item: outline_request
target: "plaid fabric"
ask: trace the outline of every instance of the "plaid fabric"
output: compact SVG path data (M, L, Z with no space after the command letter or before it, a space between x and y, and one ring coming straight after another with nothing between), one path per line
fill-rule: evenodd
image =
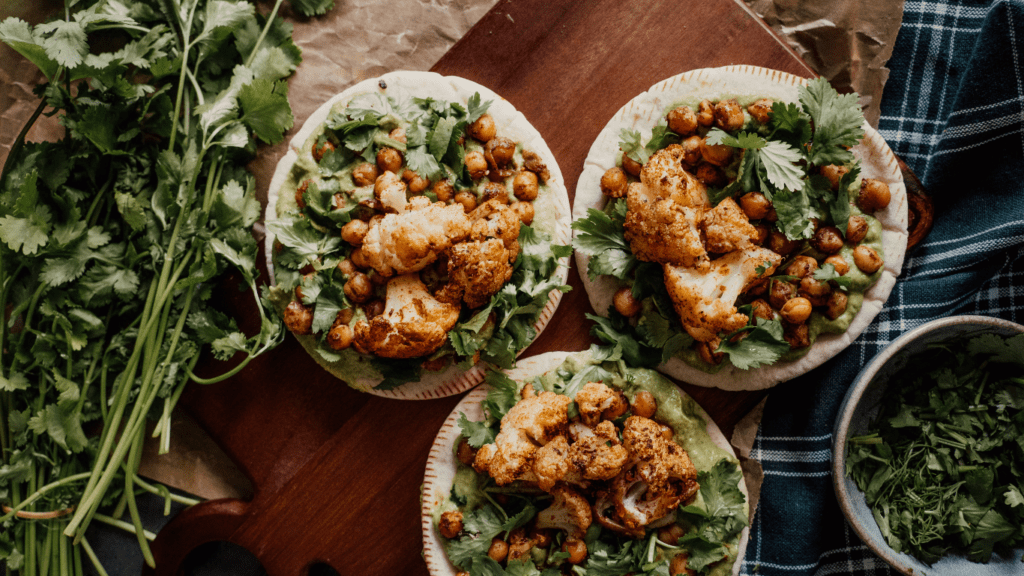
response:
M935 318L956 314L982 314L1024 322L1024 271L1024 37L1024 0L985 2L979 0L908 2L904 6L904 19L889 65L891 72L882 102L879 130L894 151L912 167L936 202L935 229L906 259L903 272L884 308L860 338L843 353L812 373L780 385L770 394L752 456L761 461L766 475L741 574L749 575L802 574L897 574L867 548L848 527L837 505L830 479L832 429L842 400L858 371L886 345L902 333Z

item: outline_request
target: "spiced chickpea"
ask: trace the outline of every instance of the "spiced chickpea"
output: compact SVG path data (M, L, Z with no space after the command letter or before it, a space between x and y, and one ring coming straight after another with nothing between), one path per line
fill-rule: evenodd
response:
M483 187L481 201L486 202L493 199L496 199L503 204L509 204L509 197L507 189L503 183L493 182L489 182Z
M829 180L832 191L837 191L838 189L841 178L849 172L849 168L837 165L827 165L822 167L820 171L822 176Z
M466 213L468 213L475 209L477 205L477 198L471 191L462 191L455 194L454 201L462 205Z
M780 310L780 316L787 322L794 324L799 324L804 322L809 318L812 311L812 306L810 301L806 298L800 297L796 297L787 301Z
M826 258L823 262L823 264L831 264L835 270L836 274L841 276L846 275L849 270L849 264L843 256L839 255L833 255Z
M864 217L860 216L850 216L847 227L846 240L851 243L855 244L864 240L869 229L868 223Z
M778 254L785 256L794 251L799 245L798 241L789 240L783 233L776 230L772 230L769 236L768 244L770 249Z
M643 165L641 163L631 158L623 151L621 167L628 173L639 178Z
M688 567L688 555L684 552L673 557L669 565L669 572L670 576L692 576L696 574L696 572Z
M725 354L715 352L720 344L720 342L717 338L711 342L698 342L696 345L697 352L701 359L708 364L715 365L721 364L724 359Z
M351 276L345 284L343 290L346 296L351 300L358 303L363 303L370 299L373 294L373 285L367 275L358 271L357 273Z
M658 539L666 544L673 546L677 545L679 539L685 534L685 530L677 524L673 523L668 526L666 526L658 530Z
M473 180L478 180L486 175L488 171L488 165L483 153L479 151L471 151L466 154L465 160L465 164L470 176Z
M739 204L745 215L752 220L757 220L766 218L772 209L772 204L762 192L754 191L743 195L740 198Z
M511 562L522 559L528 555L533 546L533 540L527 536L525 527L520 527L511 531L508 537L509 549L507 557L508 562Z
M777 222L778 218L777 212L773 207L769 212L765 218L768 222L773 223Z
M403 143L407 143L407 139L406 132L405 128L401 127L397 127L389 132L388 137L396 141Z
M613 299L613 303L616 310L625 317L632 317L636 315L641 311L641 303L635 299L633 295L630 287L622 287L615 292Z
M310 180L305 180L296 188L295 195L295 199L297 206L301 209L305 208L306 204L303 196L308 189L308 187L311 182Z
M472 447L466 438L462 438L457 447L456 455L460 462L468 466L472 465L475 460L477 450Z
M632 415L640 416L646 418L652 418L657 410L657 402L653 394L646 390L641 390L634 396L631 408Z
M732 159L733 153L733 148L725 145L711 145L707 144L706 139L701 139L700 151L702 158L707 162L719 166L727 166Z
M419 194L426 190L430 185L430 181L421 177L414 171L407 169L403 171L402 178L407 184L409 192L413 194Z
M386 285L389 280L389 278L372 269L366 273L372 284L376 286L382 286Z
M366 303L363 307L364 313L368 319L371 319L382 314L385 309L385 302L381 299L376 299Z
M770 279L767 277L764 278L753 280L745 290L744 293L749 295L758 296L763 295L767 290L768 284Z
M814 234L810 242L815 249L826 254L835 254L843 247L844 241L843 237L839 229L833 226L821 226Z
M386 147L380 149L376 156L376 162L378 167L381 172L389 171L397 174L403 162L403 156L397 149Z
M810 301L812 306L824 306L833 290L830 284L810 277L806 277L801 280L798 290L798 294Z
M356 185L361 187L371 185L375 183L378 176L379 175L377 165L367 162L365 162L360 164L353 169L352 176L353 180Z
M312 333L313 310L298 301L292 301L286 307L283 314L283 320L287 328L293 333L297 335L307 335Z
M522 201L532 201L537 198L539 191L539 182L536 174L530 171L524 170L517 173L513 180L513 192L516 198ZM604 179L602 177L602 184Z
M625 173L622 168L615 166L606 171L602 177L600 183L600 187L603 194L613 198L619 198L625 196L627 191L628 181Z
M497 562L501 562L505 560L508 552L508 546L506 542L500 538L495 537L492 541L487 553L491 559Z
M845 313L848 305L848 297L846 293L840 290L834 290L829 297L826 303L826 308L823 314L830 320L835 320Z
M563 551L569 554L569 558L567 560L570 564L577 565L582 563L587 558L587 547L584 541L575 539L565 541L562 547Z
M799 324L784 324L784 330L783 337L790 345L794 349L810 346L809 326L806 322Z
M343 240L354 246L359 246L361 245L369 227L367 223L358 219L354 219L345 224L341 230L341 236Z
M796 289L794 285L788 282L778 281L774 281L770 282L769 301L773 309L781 309L788 300L796 296Z
M439 201L445 202L446 203L452 200L455 194L454 188L449 180L445 179L443 180L439 180L432 185L431 189Z
M860 270L866 274L873 274L879 270L883 265L884 261L874 249L868 246L860 245L853 250L854 263Z
M331 141L327 140L318 146L315 143L311 151L313 158L318 164L327 153L335 150L335 145Z
M369 268L369 264L364 253L363 253L361 248L357 248L351 252L348 258L357 269L361 270Z
M527 201L520 201L513 205L512 208L516 213L522 223L528 225L532 224L535 216L535 210L532 203Z
M748 105L747 110L753 118L757 120L760 124L765 124L769 121L773 103L772 99L762 98Z
M358 271L351 259L344 259L338 263L337 270L343 274L346 278Z
M892 195L889 191L889 185L884 182L870 178L866 178L860 181L860 194L857 195L857 207L866 212L873 212L877 210L881 210L889 205Z
M754 317L766 320L770 320L774 319L774 313L770 305L763 299L759 298L751 302L752 314Z
M624 395L620 391L611 399L611 405L602 411L601 417L606 420L614 420L626 413L629 409L629 405Z
M723 130L730 132L738 130L743 126L745 119L742 108L734 98L726 101L719 101L714 108L715 125Z
M726 184L726 178L723 172L717 167L708 163L703 163L698 166L695 174L696 178L705 184L708 185L717 187Z
M486 143L495 137L496 131L496 126L493 117L489 114L483 114L475 121L467 127L467 134L481 142Z
M353 309L351 308L345 308L340 310L336 316L334 325L343 324L349 324L354 316Z
M702 159L700 151L700 147L703 140L700 136L695 135L687 138L682 141L681 145L683 149L682 161L684 165L692 167L697 165Z
M682 136L688 136L695 133L698 125L697 121L697 117L693 110L688 106L680 106L669 112L666 118L670 130Z
M441 514L438 524L438 529L442 536L448 539L454 539L463 531L463 515L461 511L457 510L452 510Z
M491 169L500 169L508 166L512 162L516 148L515 142L508 138L502 137L495 137L488 141L484 147L484 156Z
M551 545L553 538L550 530L546 529L540 529L535 526L530 529L528 533L531 540L533 541L535 546L539 548L547 548Z
M761 246L765 243L769 235L769 229L766 225L762 224L758 224L754 225L755 235L751 238L751 242L756 245Z
M793 276L800 278L810 277L818 268L818 263L813 257L801 255L795 257L786 268L786 275Z
M710 127L714 122L715 117L714 114L714 105L708 100L702 100L698 107L697 120L699 125L703 127Z

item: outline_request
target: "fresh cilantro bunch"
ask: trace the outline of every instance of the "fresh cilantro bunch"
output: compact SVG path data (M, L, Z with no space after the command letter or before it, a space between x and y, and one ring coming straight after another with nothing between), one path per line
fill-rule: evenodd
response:
M906 366L891 377L879 405L879 411L867 435L850 438L846 447L847 473L862 491L886 542L896 551L910 554L931 565L947 554L964 555L973 562L988 562L993 553L1005 555L1024 545L1024 445L1024 334L1006 338L991 333L934 344L926 351L909 357Z
M291 37L291 26L276 17L281 1L264 17L251 3L232 0L69 1L55 19L34 26L13 17L0 23L0 39L38 66L47 81L34 89L41 102L22 130L0 173L0 308L9 311L7 325L0 332L0 500L15 510L0 517L0 557L9 569L27 573L81 573L82 548L95 563L84 534L92 519L124 526L136 533L147 564L154 565L133 496L138 488L188 503L136 476L148 422L153 424L163 452L169 448L171 413L188 381L211 383L227 378L284 338L279 318L263 304L257 286L256 242L250 230L260 215L253 177L245 170L258 140L276 144L293 123L285 81L302 59ZM26 143L24 137L41 114L58 116L67 133L60 142ZM11 520L18 510L50 511L74 506L74 515L38 523ZM193 373L205 350L234 365L217 375L203 378ZM227 294L237 286L248 300L244 333L227 311L239 308ZM98 512L120 501L115 517L128 508L130 525ZM330 3L306 0L293 7L310 12L323 11ZM91 41L111 37L118 49L93 52Z

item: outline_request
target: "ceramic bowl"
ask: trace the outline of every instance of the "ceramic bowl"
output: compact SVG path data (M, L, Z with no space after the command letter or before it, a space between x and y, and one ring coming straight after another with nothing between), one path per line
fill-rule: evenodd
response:
M981 316L955 316L929 322L906 333L887 346L860 372L844 399L834 428L832 479L838 502L850 525L865 544L896 569L906 575L953 576L1018 576L1024 572L1022 565L1022 550L1017 549L1013 559L994 555L988 564L973 563L961 556L946 556L930 567L908 554L895 552L885 541L874 519L863 493L846 474L845 446L849 437L865 434L878 411L880 398L891 376L906 365L908 357L925 349L929 344L964 336L987 333L1009 336L1024 332L1024 326L1000 319Z

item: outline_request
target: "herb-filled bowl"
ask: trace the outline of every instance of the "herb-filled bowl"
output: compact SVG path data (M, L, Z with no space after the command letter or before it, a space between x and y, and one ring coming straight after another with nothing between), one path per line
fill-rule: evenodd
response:
M1023 572L1024 508L1024 446L1006 430L1016 425L1024 429L1024 381L1013 381L1013 374L1024 374L1024 325L985 316L957 316L931 321L910 331L887 346L860 372L843 401L833 434L833 484L840 507L854 531L866 545L901 573L918 575L1019 575ZM941 539L922 538L924 524L944 535ZM1008 483L1005 471L1015 469L1017 474ZM914 538L906 529L915 525Z

